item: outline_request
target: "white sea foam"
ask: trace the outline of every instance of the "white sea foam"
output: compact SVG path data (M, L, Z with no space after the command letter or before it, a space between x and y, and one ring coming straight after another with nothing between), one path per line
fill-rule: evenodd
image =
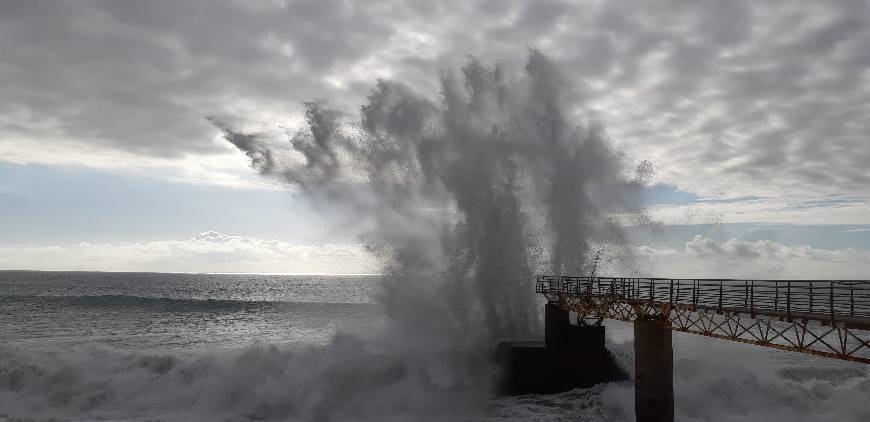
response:
M418 420L421 414L435 420L453 419L458 403L471 402L475 398L457 389L453 395L444 392L460 380L445 379L442 374L468 371L443 371L439 368L412 367L390 355L371 350L370 346L352 337L339 336L328 346L293 351L272 346L253 347L240 351L195 355L126 353L99 347L47 350L0 346L0 415L16 420L20 418L41 420L116 419L171 420L384 420ZM439 394L430 394L429 389L439 389ZM464 413L472 406L460 406Z
M473 386L489 374L479 368L414 367L395 355L372 350L372 343L341 335L328 346L291 350L274 346L255 346L241 350L194 354L129 353L102 347L24 349L0 345L0 420L194 420L533 420L634 421L632 382L608 384L556 394L496 398ZM864 366L687 335L675 336L675 407L678 421L865 421L870 415L866 398L870 392L870 374ZM632 341L607 344L626 368L632 369ZM468 360L442 359L440 363L458 365ZM465 379L449 378L450 374L469 374Z

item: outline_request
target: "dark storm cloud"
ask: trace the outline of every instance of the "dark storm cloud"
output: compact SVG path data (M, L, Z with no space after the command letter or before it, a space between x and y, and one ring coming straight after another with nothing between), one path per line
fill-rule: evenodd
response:
M870 194L870 119L870 8L867 1L809 2L771 5L746 1L662 2L522 2L518 1L390 2L296 1L285 2L193 1L174 3L119 1L3 2L0 6L0 133L7 137L65 137L106 147L163 156L214 151L215 130L202 116L241 116L254 122L277 125L272 115L300 116L303 102L325 97L348 111L361 104L373 78L392 77L424 93L437 91L430 75L454 67L469 53L487 61L499 59L520 70L527 46L541 48L560 65L579 88L572 95L583 115L598 118L631 155L655 160L663 178L697 193L730 195L831 194Z

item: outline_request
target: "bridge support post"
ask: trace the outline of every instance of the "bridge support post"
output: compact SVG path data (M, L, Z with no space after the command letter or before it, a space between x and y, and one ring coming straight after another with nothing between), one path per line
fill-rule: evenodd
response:
M637 422L674 422L673 384L673 363L672 334L671 330L667 329L664 322L655 320L636 320L634 324L635 344L635 410Z

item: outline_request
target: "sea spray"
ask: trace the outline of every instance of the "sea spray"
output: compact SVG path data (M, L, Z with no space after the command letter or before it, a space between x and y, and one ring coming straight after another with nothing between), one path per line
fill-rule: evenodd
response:
M641 212L638 193L649 171L648 163L641 163L635 176L627 174L624 157L610 147L600 124L571 121L562 96L570 87L553 64L540 52L532 50L523 74L509 76L501 65L485 66L472 56L462 69L462 77L443 72L439 96L428 96L398 82L378 81L357 121L319 101L306 104L306 127L288 134L288 144L274 144L272 136L237 132L213 119L227 140L249 156L251 165L262 174L278 178L297 189L319 206L339 209L364 226L363 240L382 263L385 276L382 300L391 325L383 340L384 352L396 357L412 372L428 374L423 379L435 388L486 387L490 381L482 372L469 373L469 366L501 339L534 336L539 330L538 308L532 284L536 272L584 274L595 265L590 253L591 244L622 244L622 230L611 214Z
M624 158L610 147L600 124L570 122L562 96L570 87L552 63L540 52L531 50L524 74L509 78L500 64L489 67L470 57L462 70L462 78L444 72L438 97L427 96L397 82L378 81L356 121L320 102L306 104L306 127L289 135L289 144L275 145L267 135L239 133L213 120L224 132L226 139L248 155L252 166L264 175L274 176L297 188L322 207L339 207L355 220L371 223L362 239L382 261L387 278L382 299L400 337L422 337L436 347L454 350L490 347L496 339L533 334L539 328L532 283L536 271L582 274L591 268L590 243L622 243L622 231L609 214L640 212L638 194L643 178L626 177Z

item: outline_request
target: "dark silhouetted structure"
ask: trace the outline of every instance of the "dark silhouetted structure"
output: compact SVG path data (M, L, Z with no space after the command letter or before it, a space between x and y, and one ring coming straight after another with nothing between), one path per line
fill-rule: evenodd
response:
M598 383L628 379L628 374L618 366L613 357L605 347L605 326L577 326L570 323L569 312L555 305L547 304L546 309L545 341L512 341L500 343L498 350L498 357L506 371L503 389L507 394L551 393L560 392L580 387L589 387Z

